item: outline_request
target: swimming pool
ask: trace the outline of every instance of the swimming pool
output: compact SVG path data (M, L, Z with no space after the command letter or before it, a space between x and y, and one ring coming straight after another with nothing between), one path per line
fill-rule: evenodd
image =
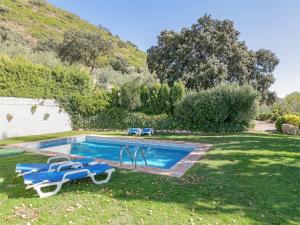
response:
M54 141L40 142L39 149L44 150L44 149L49 151L49 148L54 150L58 147L69 146L68 150L68 154L107 160L116 162L120 162L120 152L122 148L127 145L132 157L134 156L134 152L138 147L144 151L147 164L149 166L167 169L171 168L174 165L179 161L186 156L193 150L193 146L188 146L172 144L166 144L152 141L138 140L126 140L118 138L103 138L90 136L86 136L85 140L74 140L62 139ZM122 158L122 162L125 164L132 164L131 158L126 151L123 151ZM140 153L137 158L137 165L141 165L144 166L145 164L144 159Z
M19 144L18 147L33 150L40 154L50 155L57 154L66 154L75 157L88 157L96 159L100 161L106 162L116 167L134 168L134 164L126 151L123 151L122 158L122 167L120 164L120 152L123 147L127 145L130 154L135 162L134 153L136 149L142 149L145 155L147 165L146 165L141 153L136 158L137 167L140 171L153 173L180 177L187 170L200 158L203 153L211 147L205 144L184 142L162 141L138 138L116 137L108 137L93 135L81 135L83 136L78 136L44 141Z

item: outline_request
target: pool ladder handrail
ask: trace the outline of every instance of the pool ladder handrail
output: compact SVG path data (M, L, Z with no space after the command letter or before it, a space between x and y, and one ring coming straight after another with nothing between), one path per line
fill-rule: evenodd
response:
M130 157L132 164L132 165L134 164L132 154L131 156L131 152L128 145L123 145L125 146L121 147L120 154L120 164L122 167L123 161L123 151L126 150L128 157Z
M137 168L137 162L139 154L137 153L140 153L144 161L146 166L148 165L147 162L145 155L145 153L143 149L139 146L136 145L135 147L135 151L133 157L130 150L130 149L128 145L125 145L121 147L120 154L120 164L122 167L123 163L123 153L125 149L129 158L130 157L132 164L133 166L134 164L134 168Z
M144 150L139 146L135 146L135 150L134 157L135 164L134 165L136 169L137 167L138 153L140 152L142 157L144 161L146 166L147 166L147 161L146 159Z

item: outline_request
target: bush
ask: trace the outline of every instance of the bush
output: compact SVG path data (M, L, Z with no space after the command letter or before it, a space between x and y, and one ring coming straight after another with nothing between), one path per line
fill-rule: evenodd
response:
M173 117L166 114L158 115L147 115L143 113L137 112L132 112L121 109L113 108L115 109L104 110L100 113L94 116L85 117L78 114L73 117L73 127L76 129L81 128L89 130L89 129L93 130L102 129L126 129L130 127L152 127L155 129L169 129L167 130L178 129L180 126L180 122Z
M120 93L121 106L123 109L134 110L138 109L141 105L140 94L140 84L136 82L127 82L129 83L125 83L121 88Z
M175 104L181 100L185 94L185 88L184 84L180 81L176 82L174 82L174 83L170 90L170 109L171 113L174 113L174 108Z
M65 107L71 116L73 116L79 114L83 116L92 116L98 113L101 113L102 110L107 108L108 107L110 98L109 99L108 93L101 90L97 89L92 92L84 95L83 95L79 93L74 94L70 96L66 106Z
M260 113L256 118L257 120L264 121L271 120L273 118L273 114L271 113Z
M275 124L275 128L276 126L277 131L282 132L282 125L286 123L285 119L282 115L282 117L280 117L276 120Z
M257 110L257 102L258 94L252 87L245 85L246 86L241 86L229 84L224 84L217 87L199 92L200 93L190 93L177 104L175 108L175 116L183 121L189 130L198 130L212 132L234 132L246 130L249 126L251 121L255 118Z
M123 73L129 73L129 65L128 61L124 58L119 56L115 56L117 57L111 61L111 65L114 70L119 71Z
M53 68L50 68L40 65L33 64L27 61L20 59L13 60L4 56L0 56L0 96L26 97L31 98L42 98L46 99L49 98L58 100L70 115L78 112L85 113L91 109L92 114L94 110L93 106L105 105L106 103L92 102L100 99L92 91L93 89L91 79L88 73L74 67L70 67L66 68L61 66ZM99 110L103 108L99 106Z
M135 72L131 73L125 73L123 74L122 72L116 71L111 67L107 66L107 67L100 68L96 68L93 72L93 74L97 80L98 85L103 87L118 86L120 87L126 83L132 81L137 81L143 83L150 83L154 82L154 76L150 74L147 70L140 74Z
M37 65L21 59L13 60L4 56L0 56L0 96L28 97L33 98L49 98L62 99L71 94L78 93L84 94L90 92L92 88L91 81L89 74L74 67L56 67L52 69L41 65Z
M300 116L291 114L287 114L287 115L280 117L277 119L275 125L277 130L281 132L282 132L282 125L285 124L289 124L294 126L300 128Z
M288 114L284 116L285 120L287 123L297 127L300 127L300 116L295 115L291 114Z

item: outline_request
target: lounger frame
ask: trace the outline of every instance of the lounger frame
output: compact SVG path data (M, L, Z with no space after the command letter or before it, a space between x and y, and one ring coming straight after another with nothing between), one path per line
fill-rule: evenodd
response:
M68 179L67 177L72 174L80 173L84 172L88 174L87 175L86 177L90 177L93 183L99 185L107 183L110 179L112 174L115 170L114 168L109 169L104 172L104 175L106 172L107 176L105 179L97 181L94 177L98 174L90 172L91 171L87 169L83 169L71 171L66 172L63 177L61 181L57 182L50 182L46 180L40 183L29 185L25 188L28 189L32 188L36 191L40 198L44 198L57 194L60 190L63 184L73 180ZM45 187L49 187L50 186L56 186L55 190L54 190L50 192L43 192L41 189ZM58 171L66 165L61 165Z
M82 168L82 164L80 162L72 162L70 158L71 157L65 156L53 156L55 157L51 157L47 160L47 164L51 164L50 165L47 171L49 172L54 171L58 170L57 169L53 169L53 167L63 165L67 165L71 166L74 165L74 168L79 168L75 166L79 165L77 164L79 163L81 166ZM38 171L40 170L35 169L25 172L22 173L22 171L17 170L14 172L18 173L17 177L21 176L25 176L24 175L36 172L40 172ZM57 159L65 159L65 161L55 162L57 163L52 163L50 162ZM89 163L89 165L93 165L93 163Z

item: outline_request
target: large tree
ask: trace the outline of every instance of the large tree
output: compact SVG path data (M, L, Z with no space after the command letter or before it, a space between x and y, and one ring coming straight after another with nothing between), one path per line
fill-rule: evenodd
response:
M59 56L63 61L67 61L72 64L77 62L82 63L86 66L91 68L92 73L96 65L99 56L108 55L111 50L111 44L106 40L98 33L92 33L81 31L74 30L70 30L65 32L63 41L59 47Z
M186 87L190 89L197 89L197 90L210 88L222 82L228 82L241 84L250 83L266 97L269 88L274 81L273 72L279 61L275 54L270 51L262 49L256 52L249 50L245 43L239 40L239 32L234 28L232 20L214 20L211 16L205 15L189 28L185 28L178 32L164 30L159 34L157 45L152 47L147 51L148 55L147 60L148 67L151 72L155 72L161 82L167 82L170 84L179 79L185 81Z

